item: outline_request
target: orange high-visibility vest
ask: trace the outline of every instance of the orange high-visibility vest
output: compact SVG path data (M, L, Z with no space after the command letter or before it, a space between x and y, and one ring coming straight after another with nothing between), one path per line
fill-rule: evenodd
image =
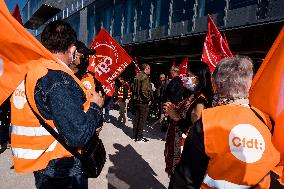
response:
M56 128L52 120L47 120L41 116L37 108L34 97L34 92L37 81L48 73L48 70L58 70L63 71L70 75L82 89L86 95L86 101L83 108L86 113L90 103L89 96L80 81L68 68L61 64L56 62L40 58L41 64L36 64L28 73L26 79L18 87L11 98L11 120L12 126L11 143L14 163L15 171L19 173L32 172L46 168L50 160L65 157L70 157L73 155L69 152L43 127L41 125L28 104L27 99L35 112L39 115L57 132Z
M126 81L120 88L119 86L118 93L118 100L122 101L121 100L123 99L123 95L124 91L123 90L125 89L123 89L126 84L128 88L128 92L127 99L129 99L131 95L130 91L130 87L128 83Z
M274 147L271 141L271 134L268 128L254 113L249 107L248 105L235 105L231 104L207 109L203 110L202 115L202 119L204 134L205 151L208 157L210 158L207 170L207 174L205 177L201 188L217 188L240 189L246 189L256 185L259 188L269 188L270 184L268 175L270 170L278 164L280 160L280 155ZM265 119L262 113L257 110L261 116Z

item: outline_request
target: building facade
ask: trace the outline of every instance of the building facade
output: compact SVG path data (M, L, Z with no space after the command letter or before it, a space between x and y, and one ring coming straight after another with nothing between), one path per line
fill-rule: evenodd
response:
M190 61L200 60L204 40L207 29L207 15L210 14L215 22L220 31L226 33L227 40L231 49L234 54L248 55L257 62L261 62L272 44L283 25L284 19L284 0L60 0L56 1L46 0L29 0L23 10L23 20L24 24L27 28L31 29L34 35L39 38L41 32L47 23L53 20L63 19L69 22L77 33L79 39L89 45L99 31L102 27L106 28L109 32L133 57L137 57L139 62L146 62L156 64L162 64L176 60L185 56L189 56Z

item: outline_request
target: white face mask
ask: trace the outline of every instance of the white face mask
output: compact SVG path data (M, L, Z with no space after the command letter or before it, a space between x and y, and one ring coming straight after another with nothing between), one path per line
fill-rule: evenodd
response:
M194 82L193 84L192 77L183 77L182 82L183 80L183 86L187 89L191 91L194 91L196 86L196 85Z

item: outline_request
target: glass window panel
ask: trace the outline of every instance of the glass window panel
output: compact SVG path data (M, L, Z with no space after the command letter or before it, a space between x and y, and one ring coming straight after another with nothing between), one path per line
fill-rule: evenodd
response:
M66 19L66 20L72 27L75 31L77 35L78 38L80 27L80 12L78 12L74 14Z
M255 4L259 3L258 2L258 0L230 0L229 5L229 9L233 9L249 6Z
M145 30L150 28L150 16L151 2L148 0L141 0L139 4L138 5L138 11L137 15L138 23L138 30Z
M113 36L121 36L121 26L122 18L124 10L124 6L122 2L120 0L116 1L116 2L114 6L114 17L113 32Z
M104 28L108 31L110 31L112 17L113 15L113 6L109 4L108 5L104 10L103 19L103 24Z
M185 10L184 19L187 20L192 20L194 13L194 6L195 2L193 1L186 1L185 4Z
M92 4L93 5L89 5L87 9L87 26L88 40L88 44L90 44L94 38L94 28L95 20L94 9L94 5Z
M124 33L133 33L134 31L134 18L135 12L133 0L127 0L126 5L125 3L126 8L125 6L124 19Z
M205 9L205 15L210 14L214 14L220 12L224 12L224 9L226 5L226 0L206 0Z
M153 14L153 25L152 27L154 28L159 26L160 25L161 9L161 0L154 0L153 3L154 7Z
M177 0L173 1L173 22L176 23L174 22L179 22L183 20L185 20L184 15L185 11L184 7L185 9L185 4L184 0Z
M161 26L166 25L168 25L169 19L169 14L170 0L163 0L163 3L161 5L161 11L160 24Z

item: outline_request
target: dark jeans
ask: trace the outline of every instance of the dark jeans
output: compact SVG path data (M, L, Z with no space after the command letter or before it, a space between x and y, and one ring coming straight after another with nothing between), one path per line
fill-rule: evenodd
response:
M39 172L35 172L34 174L35 180L35 184L37 189L88 189L88 179L86 178L81 174L72 176L60 177L52 177L42 174L44 173Z
M0 119L0 144L3 145L7 145L8 141L9 143L10 133L10 124L7 122L1 121Z
M118 120L120 123L122 119L125 124L126 122L126 114L125 116L126 110L126 102L119 102L120 110L119 109L119 114L120 114L118 118Z
M88 179L83 175L82 170L82 166L80 160L74 157L68 157L64 158L60 158L49 161L49 162L46 168L38 171L34 172L35 182L37 189L70 189L87 189L88 187Z
M110 118L109 111L110 111L113 100L112 97L109 97L105 102L103 107L105 110L104 116L104 120L110 120Z
M143 137L143 129L147 119L149 111L149 106L148 104L136 103L136 111L134 120L133 125L133 131L134 139L139 139Z

